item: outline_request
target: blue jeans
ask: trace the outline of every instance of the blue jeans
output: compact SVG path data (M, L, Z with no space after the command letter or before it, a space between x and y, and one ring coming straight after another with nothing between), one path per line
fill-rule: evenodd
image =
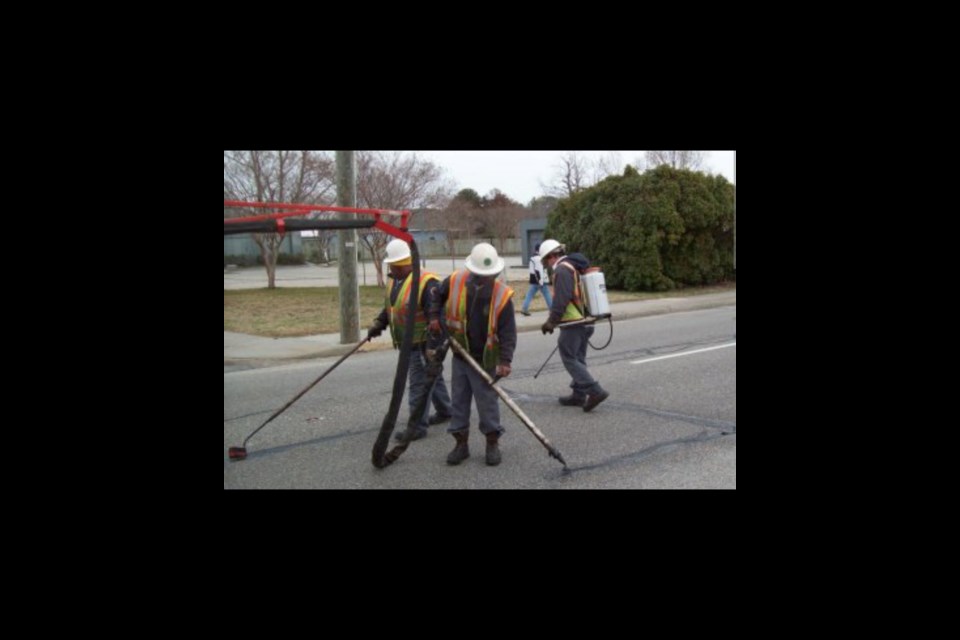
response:
M546 302L548 309L552 306L552 301L549 289L549 285L543 284L544 285L530 284L522 308L522 312L527 312L532 301L538 290L541 291Z
M431 401L438 415L452 415L453 410L450 397L442 375L437 377L432 388L428 388L425 367L425 357L423 351L424 344L415 344L410 352L408 405L411 416L415 408L425 394L430 393L431 397L427 404L417 427L418 431L427 429Z

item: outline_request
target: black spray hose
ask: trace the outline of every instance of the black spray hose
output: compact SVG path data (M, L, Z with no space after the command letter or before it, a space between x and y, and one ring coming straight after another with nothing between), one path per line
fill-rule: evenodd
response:
M598 347L594 345L588 340L589 346L596 350L602 350L608 347L612 340L613 333L613 329L612 316L608 316L608 320L610 328L610 334L606 343L602 347Z
M602 350L608 347L612 339L613 332L612 317L609 313L595 317L590 317L568 323L562 323L558 326L562 331L564 326L592 324L598 319L607 318L610 324L610 335L607 342L601 347L597 347L588 341L589 346L596 350ZM558 344L533 376L536 379L559 348L559 341Z
M377 468L383 468L393 462L397 458L387 459L386 454L391 435L395 427L406 384L409 367L415 324L415 319L419 297L420 273L420 262L417 244L411 238L409 244L413 266L411 289L407 312L407 318L398 360L391 399L387 414L384 418L377 438L372 451L372 463Z

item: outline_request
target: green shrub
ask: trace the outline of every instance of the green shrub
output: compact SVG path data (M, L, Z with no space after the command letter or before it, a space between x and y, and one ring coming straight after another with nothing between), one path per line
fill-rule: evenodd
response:
M560 202L549 217L544 237L552 237L567 245L567 252L582 251L595 265L603 268L606 285L613 289L663 291L682 286L712 284L733 278L733 186L723 177L660 166L641 175L629 165L622 176L613 176Z

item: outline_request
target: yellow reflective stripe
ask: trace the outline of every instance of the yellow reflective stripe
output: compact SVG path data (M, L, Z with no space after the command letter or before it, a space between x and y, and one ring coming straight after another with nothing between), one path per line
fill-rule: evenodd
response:
M409 274L405 279L401 287L401 289L397 297L397 308L401 311L404 309L409 299L409 295L412 282L412 278Z
M513 289L508 286L504 285L498 281L494 281L494 287L488 320L488 332L487 345L492 345L498 342L497 331L498 320L510 299L515 293Z
M408 275L402 284L395 303L391 307L392 314L391 321L391 326L396 324L403 325L406 319L405 306L409 299L409 293L412 281L412 278Z
M413 280L410 273L401 285L397 298L397 303L390 305L388 292L386 304L390 321L391 336L395 347L399 347L401 343L403 330L406 324L407 316L406 310L408 306ZM413 343L418 344L425 341L428 321L422 302L426 283L433 279L440 279L433 273L423 273L420 278L419 297L414 316L414 332Z
M404 317L403 309L404 301L408 298L411 278L408 276L401 285L401 288L398 294L396 303L391 303L390 298L390 291L388 290L385 297L385 307L388 311L388 317L391 327L397 322L401 322Z
M459 272L454 272L451 277L446 308L446 313L448 321L453 321L460 325L460 318L459 314L461 307L460 303L462 298L465 284L465 278L463 273Z
M412 286L412 273L405 280L398 295L397 303L394 306L398 314L402 317L406 314L402 313L409 301L410 290ZM423 315L422 308L422 300L425 290L425 284L431 280L440 280L435 274L429 273L421 274L418 296L418 302L417 311L418 315Z
M419 299L418 303L421 307L423 302L423 297L426 287L425 285L431 280L435 280L439 281L439 277L432 273L422 273L420 280L420 286L418 294Z
M559 263L563 266L565 266L573 272L574 280L573 294L571 301L567 306L561 320L582 319L585 314L585 310L582 299L581 279L579 273L573 265L566 261ZM573 304L574 310L569 309Z
M497 308L497 319L501 315L506 305L515 293L515 291L510 287L502 284L498 282L497 285L500 291L498 295L500 296L498 299L496 304Z
M437 276L431 273L421 274L418 296L418 303L416 309L415 322L426 321L426 314L423 309L423 297L426 283L432 280L440 280ZM406 317L404 310L409 301L410 291L412 287L412 273L405 281L398 296L397 313L400 319ZM403 320L400 320L400 324L403 324Z
M446 304L447 327L463 346L467 349L466 332L466 297L465 297L467 273L463 271L455 271L450 278L450 287Z

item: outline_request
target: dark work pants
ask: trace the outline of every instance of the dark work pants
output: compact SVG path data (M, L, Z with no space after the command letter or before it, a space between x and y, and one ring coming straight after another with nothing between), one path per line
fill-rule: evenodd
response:
M602 390L601 386L591 375L586 366L586 354L588 343L588 338L594 333L594 326L576 326L559 330L560 334L558 341L560 356L565 367L572 378L570 385L575 395L596 394Z
M460 358L452 357L452 380L451 385L452 395L453 417L447 431L451 433L469 431L471 408L471 399L475 400L479 416L479 429L484 435L494 433L501 434L505 431L500 424L499 403L499 396L470 365Z

